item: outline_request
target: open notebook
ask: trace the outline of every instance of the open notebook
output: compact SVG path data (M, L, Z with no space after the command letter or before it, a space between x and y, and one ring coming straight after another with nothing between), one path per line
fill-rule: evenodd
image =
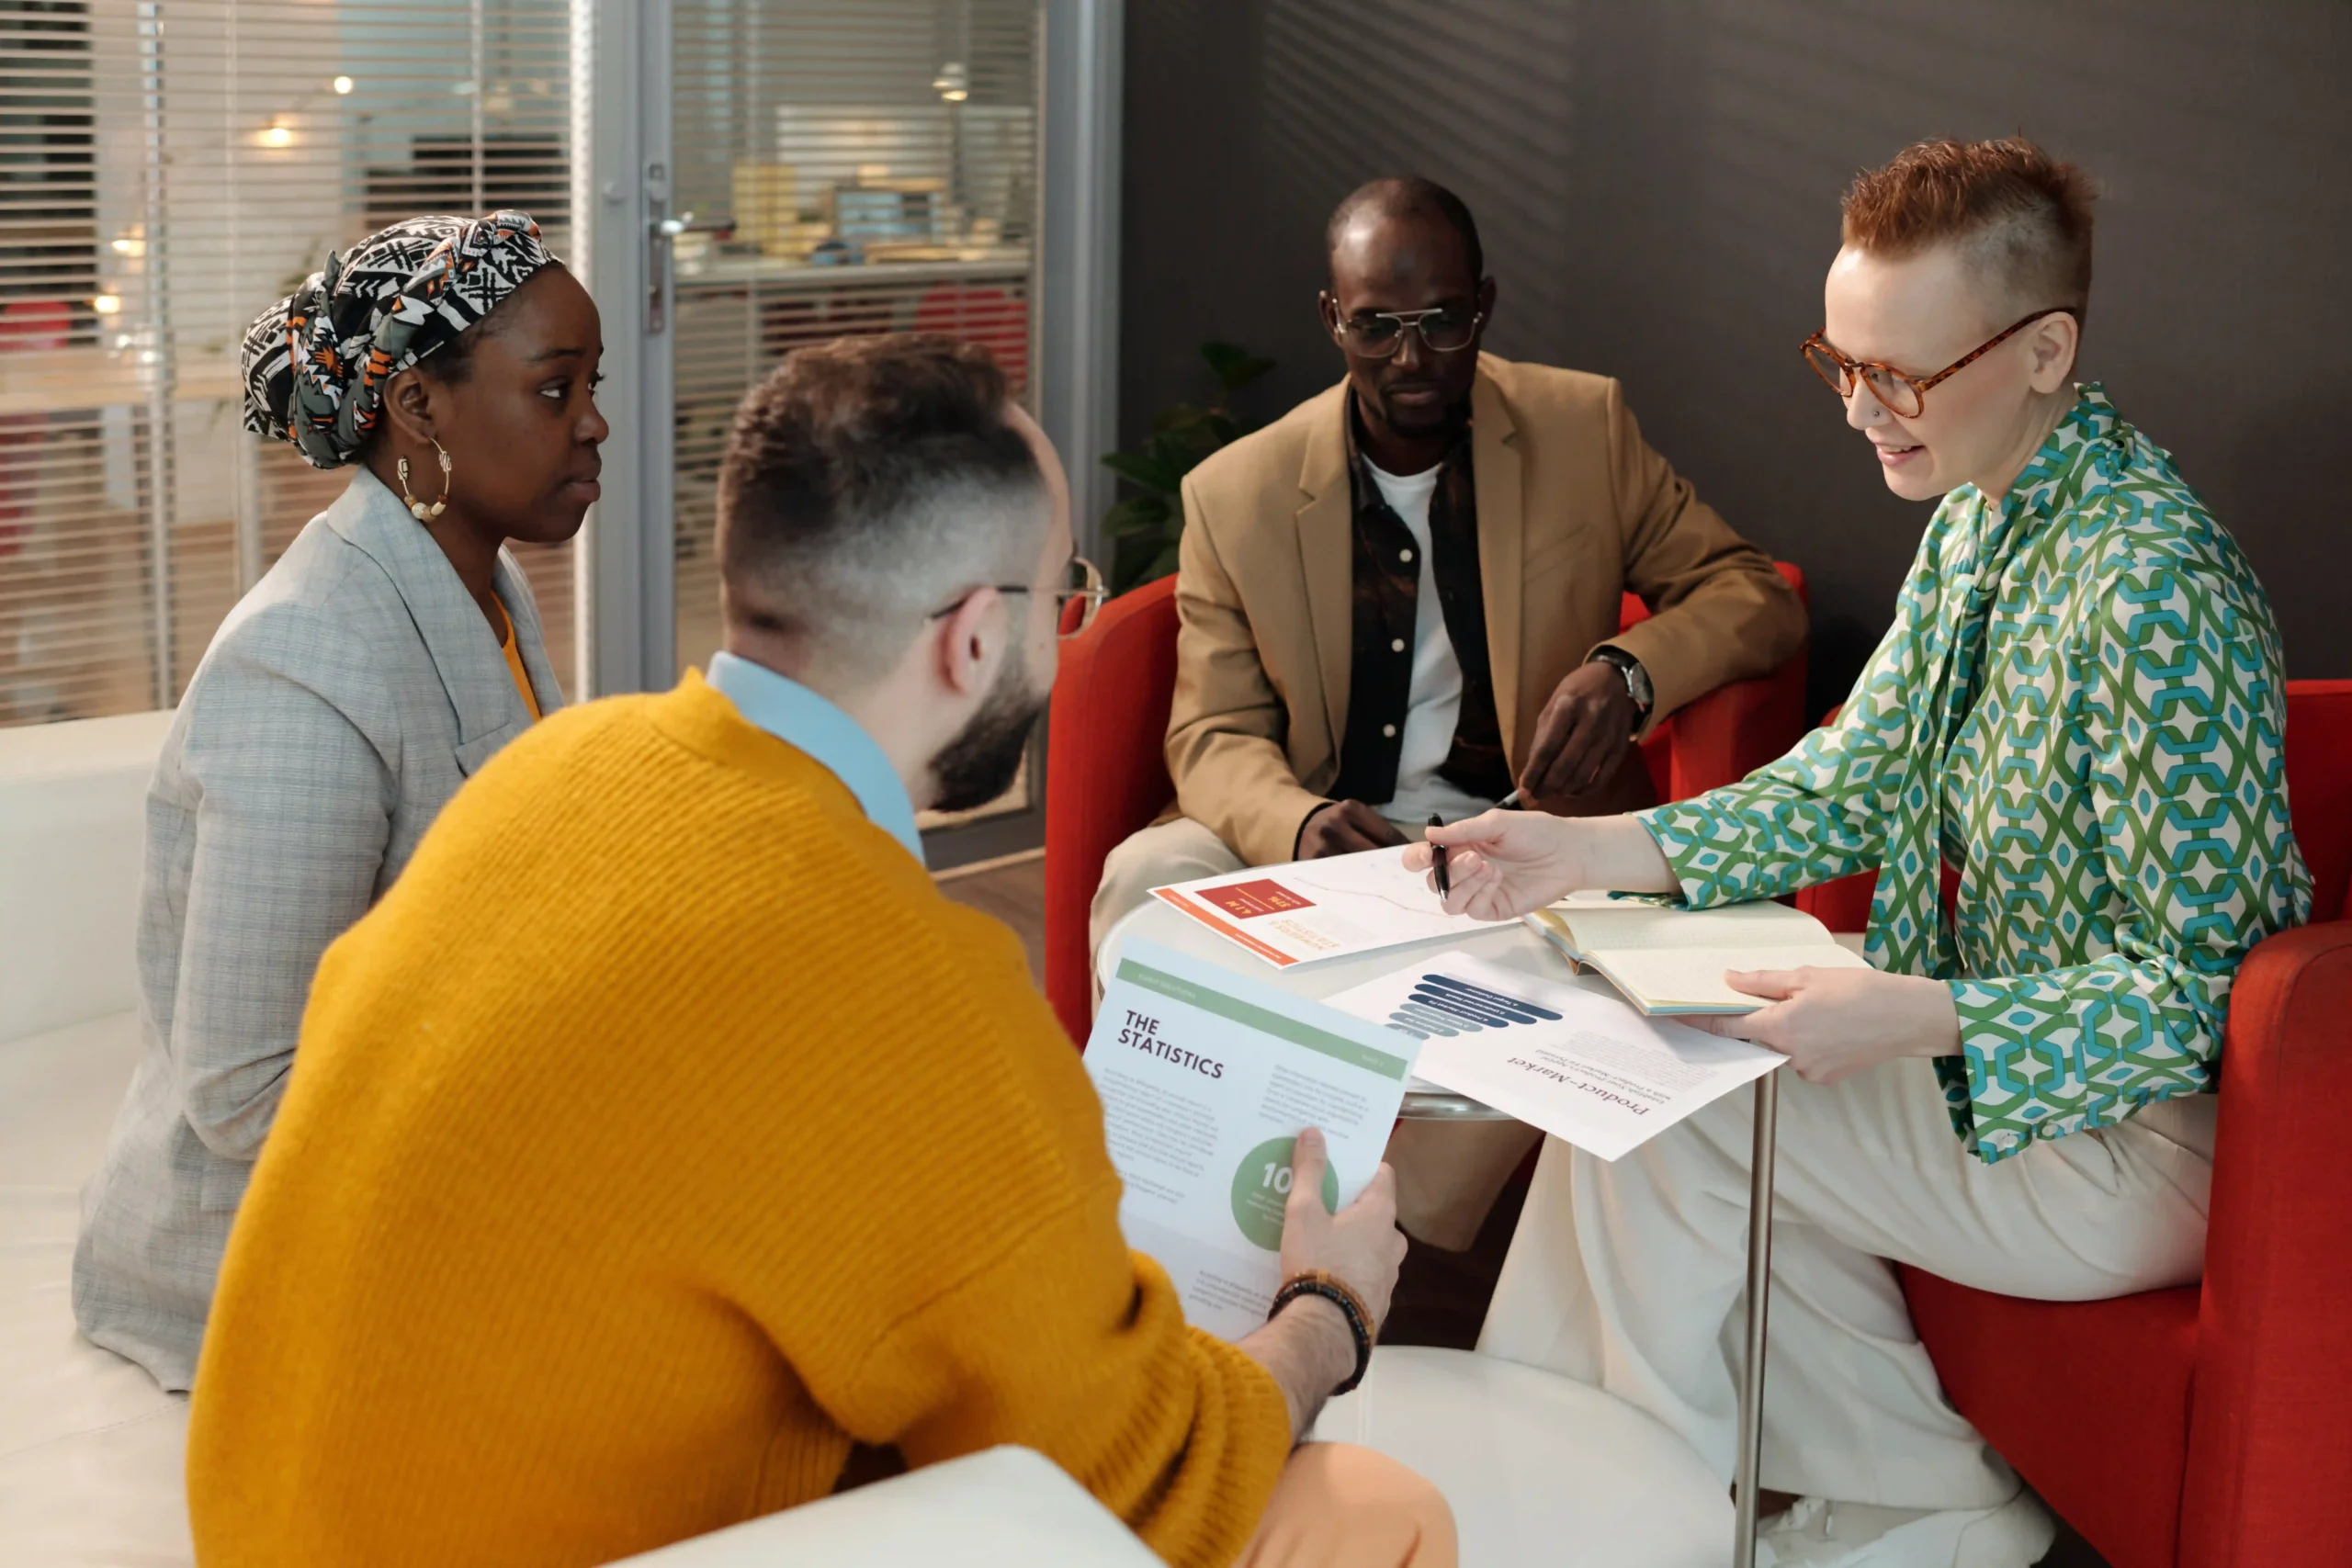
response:
M1753 902L1699 911L1643 900L1600 901L1582 896L1526 916L1525 922L1572 961L1606 977L1646 1015L1739 1014L1768 1005L1764 1000L1733 989L1723 981L1724 971L1830 967L1870 967L1864 959L1839 943L1816 919L1775 902Z

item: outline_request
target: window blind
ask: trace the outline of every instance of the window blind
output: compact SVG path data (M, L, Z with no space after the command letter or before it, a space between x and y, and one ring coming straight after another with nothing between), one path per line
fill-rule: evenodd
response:
M720 641L713 536L717 473L729 423L742 394L794 347L849 334L932 331L987 344L1030 401L1038 200L1041 6L1024 0L678 0L673 14L673 209L693 217L676 249L676 650L680 667L704 664Z
M571 0L0 0L0 725L136 711L175 703L221 615L349 478L310 469L289 447L244 434L236 355L245 323L341 247L387 222L422 212L531 211L559 255L570 252ZM568 686L574 684L571 549L517 547L547 623L548 649Z

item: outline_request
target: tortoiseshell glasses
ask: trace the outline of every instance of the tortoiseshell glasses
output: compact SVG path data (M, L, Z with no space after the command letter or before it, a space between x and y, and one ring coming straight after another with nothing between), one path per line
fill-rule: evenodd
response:
M1858 378L1867 383L1874 397L1892 413L1902 418L1917 418L1923 410L1926 393L2035 321L2057 313L2080 318L2073 307L2054 307L2039 310L2016 322L1944 368L1925 378L1914 378L1882 363L1853 360L1836 350L1818 331L1802 344L1802 355L1822 380L1842 399L1851 397Z

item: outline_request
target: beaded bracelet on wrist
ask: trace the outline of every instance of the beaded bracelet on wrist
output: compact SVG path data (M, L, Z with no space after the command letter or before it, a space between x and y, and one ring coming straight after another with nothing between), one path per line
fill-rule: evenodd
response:
M1355 1347L1356 1358L1352 1373L1330 1392L1334 1396L1345 1393L1357 1387L1367 1371L1377 1329L1360 1294L1328 1270L1311 1269L1292 1277L1277 1291L1268 1315L1270 1320L1291 1302L1310 1294L1329 1301L1340 1309L1347 1322Z

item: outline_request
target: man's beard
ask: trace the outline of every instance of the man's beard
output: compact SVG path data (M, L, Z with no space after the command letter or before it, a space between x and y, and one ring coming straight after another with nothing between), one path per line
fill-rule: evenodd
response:
M1467 420L1468 403L1466 399L1457 402L1417 406L1394 403L1384 394L1381 402L1383 420L1389 431L1397 435L1412 438L1425 437L1448 433Z
M1466 389L1460 400L1419 407L1396 403L1389 398L1390 388L1379 387L1375 398L1380 422L1391 434L1414 439L1453 432L1468 423L1471 399ZM1363 416L1365 401L1361 388L1357 392L1359 415Z
M1017 777L1034 727L1050 694L1030 689L1024 652L1010 662L979 707L958 734L943 748L931 763L937 792L932 807L942 812L966 811L988 805L1003 795Z

